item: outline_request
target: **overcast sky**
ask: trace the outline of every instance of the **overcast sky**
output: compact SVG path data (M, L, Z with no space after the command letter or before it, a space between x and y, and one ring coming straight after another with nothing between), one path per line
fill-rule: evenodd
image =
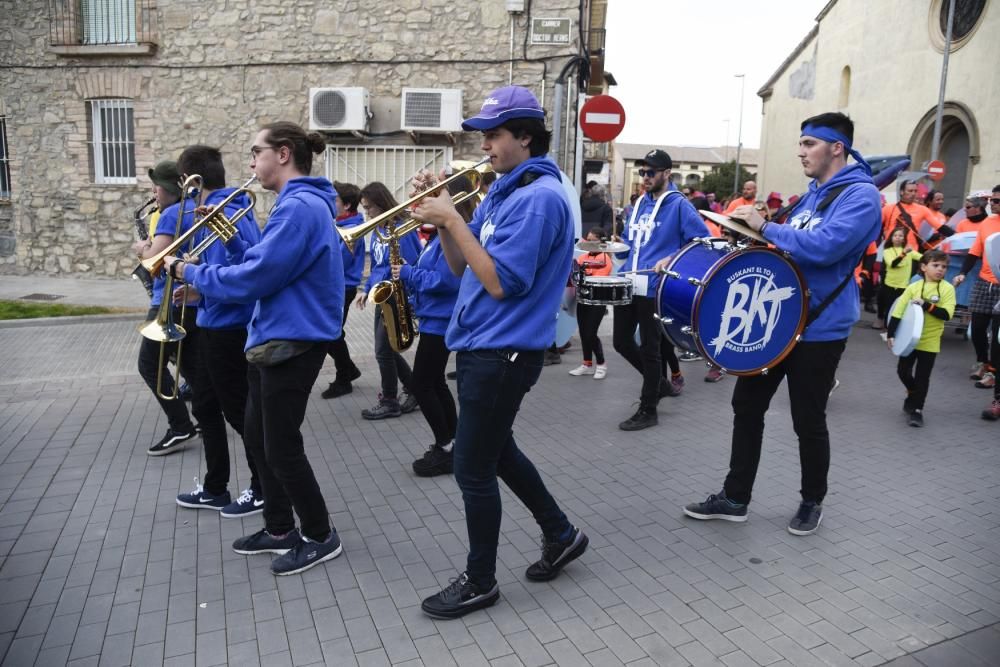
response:
M744 147L759 147L762 103L756 93L813 26L815 18L829 0L696 0L688 3L677 0L613 0L608 3L606 70L612 73L619 84L609 92L623 104L626 112L626 126L616 141L630 143L715 146L727 144L727 118L729 144L737 145L741 80L733 75L745 74L742 138Z

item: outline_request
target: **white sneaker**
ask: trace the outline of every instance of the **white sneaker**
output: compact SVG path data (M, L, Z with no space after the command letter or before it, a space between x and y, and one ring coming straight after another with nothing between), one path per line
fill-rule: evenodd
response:
M570 375L575 376L594 375L595 371L594 367L582 364L580 366L568 372Z
M607 373L607 364L598 364L594 372L594 379L599 380L604 379Z

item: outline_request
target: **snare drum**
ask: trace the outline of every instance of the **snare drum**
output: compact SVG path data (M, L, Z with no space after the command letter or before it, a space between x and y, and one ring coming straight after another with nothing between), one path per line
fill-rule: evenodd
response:
M657 312L667 338L677 347L700 354L709 362L734 375L754 375L766 372L782 361L796 344L804 328L808 312L808 294L803 277L797 267L778 251L763 247L735 248L702 241L695 241L685 246L674 256L658 289L656 302Z
M633 284L628 278L617 276L585 276L582 281L577 283L577 301L582 304L603 306L626 305L631 304L633 291Z

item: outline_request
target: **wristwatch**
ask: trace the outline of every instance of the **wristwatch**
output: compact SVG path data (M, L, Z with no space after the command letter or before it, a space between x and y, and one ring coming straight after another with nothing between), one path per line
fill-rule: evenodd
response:
M176 281L184 281L177 274L177 267L180 265L185 263L184 260L178 260L171 264L168 272L171 278L172 278Z

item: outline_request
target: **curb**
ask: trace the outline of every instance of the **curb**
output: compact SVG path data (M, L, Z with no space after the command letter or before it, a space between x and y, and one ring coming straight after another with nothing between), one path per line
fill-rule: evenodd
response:
M141 321L145 318L144 314L137 311L132 313L125 313L55 317L18 319L0 321L0 329L11 328L23 328L45 326L57 326L79 324L90 324L109 321Z

